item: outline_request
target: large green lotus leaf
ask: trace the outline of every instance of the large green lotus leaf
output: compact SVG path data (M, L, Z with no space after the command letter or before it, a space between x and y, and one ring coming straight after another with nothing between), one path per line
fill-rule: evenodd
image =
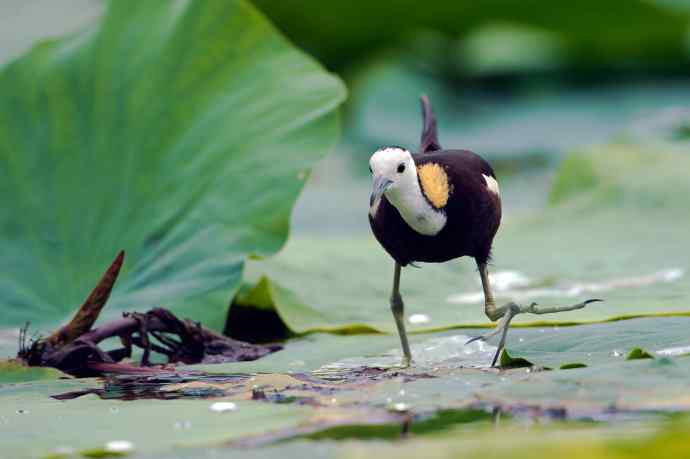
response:
M310 416L309 408L293 405L279 405L256 402L237 402L235 411L215 412L209 409L214 401L195 399L167 400L141 400L133 402L114 400L102 400L92 394L74 400L62 401L51 399L50 395L100 386L96 379L79 381L26 384L11 386L0 386L0 409L4 427L0 432L3 457L44 457L53 452L69 450L79 451L103 448L109 441L127 441L132 443L136 451L142 453L184 447L218 444L233 439L296 426Z
M658 359L674 357L678 365L690 363L690 359L680 356L690 351L690 337L687 333L690 317L654 317L570 327L555 326L517 328L509 332L508 347L512 355L526 358L538 366L556 368L569 363L583 363L589 368L634 364L625 360L627 352L637 347L645 349ZM336 373L363 367L392 367L399 364L401 358L399 338L392 334L344 336L325 334L313 334L287 342L285 349L257 361L210 365L196 365L190 368L216 373L305 373L329 369ZM484 331L475 329L457 329L429 334L412 334L410 340L415 366L409 370L411 374L440 371L439 376L443 379L443 371L470 368L487 369L496 346L482 343L465 344L466 340ZM463 378L477 378L484 383L497 384L503 382L495 373L470 371ZM468 392L456 390L447 396L457 398ZM577 374L576 370L562 374ZM476 388L468 387L466 391L472 391Z
M304 303L291 291L264 276L259 280L257 284L240 290L236 296L232 307L241 307L262 309L276 312L291 334L301 334L315 332L330 332L344 334L367 333L376 333L378 329L364 324L350 323L349 318L346 311L334 311L330 314L324 314ZM339 319L333 320L333 315L339 315ZM232 314L227 320L232 321Z
M362 367L373 369L395 365L401 358L396 337L382 335L352 336L314 335L289 342L285 350L260 361L196 367L219 373L278 371L296 377L301 373L309 373L324 380L313 397L330 397L333 405L351 409L368 406L372 409L403 403L412 413L432 413L438 410L461 409L483 403L488 408L497 405L517 416L565 416L569 419L605 420L614 426L649 419L651 414L689 410L686 381L690 372L690 358L673 356L672 349L687 348L690 341L686 332L690 318L648 318L565 328L529 328L512 331L509 345L516 354L524 355L539 363L582 361L588 364L586 368L546 371L520 369L500 371L486 369L494 347L463 346L464 341L477 331L472 329L411 336L411 342L415 365L409 369L391 368L388 377L362 377ZM376 430L368 429L363 423L331 428L317 437L322 438L353 438L376 437ZM628 361L617 349L628 349L643 345L657 358L643 361ZM285 387L283 383L274 387L286 400L293 396L304 397L310 393L303 383ZM273 394L269 375L263 375L255 381L268 394ZM601 433L610 428L601 423ZM534 432L534 440L545 440Z
M614 406L629 413L688 411L690 407L687 397L687 379L690 375L690 358L678 355L689 350L690 339L684 331L690 322L689 318L647 318L581 327L513 330L507 344L512 355L525 357L537 365L533 368L519 368L498 373L470 370L477 358L487 354L462 347L461 340L454 340L453 336L474 336L476 332L470 329L437 335L440 339L427 338L414 344L420 363L416 370L438 376L434 378L422 378L397 386L397 390L404 389L404 395L396 394L396 387L380 387L375 394L367 394L370 402L385 403L388 399L409 404L419 411L430 410L435 406L460 407L478 400L490 406L499 405L509 409L521 406L531 406L543 409L565 409L570 418L596 417ZM639 346L647 350L656 358L630 361L625 358L628 351ZM588 367L564 370L557 369L567 363L582 363ZM538 366L550 367L552 371L538 371ZM454 341L455 351L448 345Z
M126 265L107 309L114 312L164 305L213 327L220 327L232 293L239 284L244 260L248 254L268 255L276 251L286 239L290 210L314 162L325 155L336 140L338 127L334 110L346 94L340 81L292 46L246 1L115 1L110 3L106 14L94 28L61 40L44 42L0 71L0 192L5 198L0 209L0 236L4 251L0 292L3 325L17 325L29 320L39 325L53 324L71 313L81 303L120 248L127 251ZM220 291L214 303L205 294Z
M559 168L551 195L552 205L537 211L515 213L506 205L506 216L495 242L492 272L507 280L504 288L494 285L499 301L537 302L544 306L575 303L587 298L605 298L605 302L592 304L583 310L551 315L519 315L514 324L565 323L583 323L642 315L667 314L687 314L690 310L690 280L685 271L687 264L685 250L690 222L684 197L690 193L690 187L685 172L690 166L690 159L681 151L668 151L657 145L645 148L627 144L616 144L575 153ZM328 317L332 326L344 327L350 324L368 325L378 330L394 332L395 328L388 305L394 264L368 232L366 210L370 182L362 180L342 186L353 194L350 200L342 197L332 213L321 208L320 218L324 223L293 237L284 250L275 259L250 263L247 277L256 279L265 274L285 288L292 290L301 303L317 311L320 320L310 323L313 330L323 329L323 317ZM402 276L402 290L411 332L457 326L485 326L489 323L484 314L482 291L473 261L464 260L441 264L422 264L422 269L406 268ZM305 331L305 321L290 323L290 313L279 311L289 328ZM329 229L339 224L348 229L343 233L315 233L320 228ZM352 224L338 216L342 212L348 219L357 218L360 225L350 231ZM275 302L276 308L293 308L289 303ZM322 188L316 184L312 190L318 194ZM510 187L502 191L510 199Z
M362 378L362 366L372 369L393 365L400 360L397 337L389 335L337 336L329 334L317 334L289 341L284 350L257 361L217 365L193 366L197 370L205 370L220 374L258 373L253 382L268 396L280 394L283 401L311 395L316 400L326 399L330 407L342 409L337 418L329 407L314 406L313 416L300 424L307 432L320 432L310 438L333 439L384 438L390 440L390 433L395 431L394 424L379 424L365 419L339 426L332 423L349 419L346 413L369 409L372 414L393 403L403 403L414 413L433 413L439 410L463 410L475 403L497 404L519 416L521 407L529 407L536 416L548 416L563 409L569 418L607 418L613 424L590 424L588 434L611 436L620 425L611 410L614 405L626 411L622 423L649 421L649 413L688 409L686 384L690 360L686 358L664 358L658 351L689 343L686 331L690 318L649 318L577 327L515 330L511 335L510 348L535 360L554 362L583 359L591 366L579 370L531 372L521 369L500 372L487 369L493 347L479 348L477 343L464 348L463 341L477 330L457 330L428 335L412 335L411 341L415 364L411 369L392 368L388 377ZM215 457L234 457L238 450L236 446L222 449L217 448L169 452L170 457ZM653 361L631 362L612 352L614 346L623 349L640 346L650 349L658 358ZM282 438L301 438L300 430L277 432L267 428L261 438L270 442ZM473 423L453 431L464 445L482 425ZM429 441L440 436L453 425L442 422L422 435ZM281 443L287 457L298 456L304 445L299 442ZM319 457L332 457L335 453L328 442L311 443L319 452ZM538 444L550 439L532 426L529 437ZM278 451L273 446L254 450L253 454L270 457ZM506 435L515 428L526 429L525 423L512 424L507 422ZM305 377L322 378L322 383L313 385Z

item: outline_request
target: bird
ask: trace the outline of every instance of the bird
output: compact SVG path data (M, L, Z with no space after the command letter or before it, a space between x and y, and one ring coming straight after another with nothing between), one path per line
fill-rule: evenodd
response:
M413 363L405 327L404 304L400 289L401 269L409 265L415 267L419 263L441 263L464 257L474 258L483 288L485 315L493 322L498 321L493 331L470 339L467 343L501 335L490 367L495 366L505 344L510 323L515 316L522 313L547 314L576 310L601 299L591 299L569 306L542 308L535 303L523 306L511 301L503 306L497 306L491 288L488 268L492 255L492 244L501 222L502 211L500 187L495 172L489 163L479 155L469 150L457 149L443 149L438 139L437 124L429 99L424 95L420 97L422 113L422 132L419 150L415 154L400 146L386 146L378 148L369 158L369 168L373 182L369 205L369 221L374 237L395 262L390 306L400 338L403 356L402 366L406 367Z

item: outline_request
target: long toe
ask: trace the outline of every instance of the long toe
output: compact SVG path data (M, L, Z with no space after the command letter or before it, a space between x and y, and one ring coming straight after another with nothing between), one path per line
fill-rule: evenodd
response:
M473 342L481 340L484 341L486 340L486 337L482 335L480 335L472 338L466 341L465 345L468 345Z
M500 323L490 332L484 335L481 335L471 338L464 344L467 345L473 342L481 340L482 341L486 341L491 338L498 335L501 331L500 327Z

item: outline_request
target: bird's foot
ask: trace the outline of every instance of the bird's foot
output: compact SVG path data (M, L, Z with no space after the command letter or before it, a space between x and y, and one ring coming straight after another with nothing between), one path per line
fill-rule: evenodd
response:
M513 302L505 306L503 315L494 329L485 335L478 336L468 340L466 344L479 340L486 341L494 336L501 335L498 343L496 352L492 361L491 367L495 366L498 359L504 348L510 323L515 316L522 313L540 314L547 314L570 311L581 309L591 303L603 301L602 299L590 299L574 305L558 307L543 308L539 308L536 302L526 306L521 306Z

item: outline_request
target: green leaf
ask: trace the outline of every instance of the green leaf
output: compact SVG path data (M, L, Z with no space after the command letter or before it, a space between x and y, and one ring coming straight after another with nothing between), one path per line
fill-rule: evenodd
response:
M641 348L637 347L630 351L625 360L653 359L654 357L646 351Z
M482 459L488 457L509 457L513 459L539 459L557 456L564 459L641 459L651 457L669 459L686 455L687 449L687 437L690 426L687 415L673 421L643 422L643 428L631 433L630 426L605 427L570 423L551 423L547 426L536 426L520 429L514 424L487 426L483 429L471 429L461 426L433 437L410 438L405 441L376 443L367 441L351 442L338 448L338 456L347 459L366 457L380 457L402 459L412 459L423 457Z
M467 0L430 0L422 7L413 0L400 0L394 4L387 2L371 2L364 0L334 0L326 3L315 0L286 0L279 2L268 0L257 0L257 4L296 42L334 66L350 63L373 51L404 46L421 30L434 32L439 35L462 38L471 30L490 21L500 20L544 29L558 36L568 51L566 56L571 64L579 69L590 67L616 69L617 65L639 65L644 68L654 65L661 65L667 57L681 61L687 59L684 43L687 26L687 9L674 12L643 0L608 0L604 9L598 0L584 0L576 5L551 2L547 0L530 0L529 4L517 3L510 0L494 0L480 4ZM680 3L682 0L657 0L657 4ZM624 20L626 27L616 28L610 26ZM452 48L446 51L446 60L452 55Z
M49 395L101 386L96 379L64 382L44 382L32 385L0 386L0 402L3 422L7 421L0 433L4 457L42 457L62 449L77 451L105 452L106 445L112 441L127 441L132 443L135 453L142 454L165 450L183 449L192 446L216 444L269 431L293 428L309 419L310 411L307 407L246 401L236 401L236 410L224 413L213 412L210 408L214 401L200 399L123 401L119 400L102 400L90 395L67 401L52 400Z
M80 452L81 456L88 458L98 459L100 458L104 458L123 457L128 455L128 453L117 452L109 451L105 449L91 449Z
M563 364L558 368L561 370L576 369L581 368L585 368L588 366L587 365L583 363L576 362L574 363L567 363Z
M576 195L580 193L584 190L593 188L598 185L598 177L595 169L596 165L588 158L583 155L574 154L567 157L561 166L558 174L549 194L549 200L551 204L557 204L568 199L572 195Z
M334 325L327 315L306 305L295 293L279 285L263 275L254 286L244 285L235 298L230 309L226 331L231 336L252 341L252 334L260 333L265 340L278 339L286 336L317 332L327 332L341 334L379 333L376 328L363 324ZM252 310L263 312L261 327L257 328L255 323L250 323L257 317L247 312ZM267 321L273 323L277 329L272 332L274 336L266 336Z
M512 356L526 358L537 365L557 368L564 362L577 362L593 367L624 361L627 354L624 350L639 347L649 350L650 354L662 356L679 356L687 352L689 341L686 328L690 323L690 317L656 317L569 327L548 327L533 329L526 328L511 330L508 340L508 344Z
M44 380L52 380L60 378L70 378L69 376L55 369L46 367L30 367L17 360L0 360L0 384L8 384Z
M562 44L558 35L535 27L527 27L519 24L498 22L486 24L470 32L461 43L461 62L465 71L472 75L515 74L554 70L560 66L565 56Z
M346 95L342 83L289 43L247 1L207 2L184 0L173 2L146 2L119 0L111 2L105 15L94 28L56 41L47 41L0 70L0 194L8 197L0 210L0 242L4 250L0 291L4 326L14 326L29 320L42 327L65 319L81 303L119 249L127 251L127 262L106 310L112 315L124 311L162 305L217 329L222 326L229 300L240 283L244 261L250 254L269 255L278 250L286 240L290 211L312 165L326 154L337 139L338 125L335 109Z
M415 420L406 430L402 423L370 425L344 425L322 430L304 437L313 440L340 440L363 439L379 439L396 440L408 434L414 435L437 434L444 431L450 430L458 425L474 423L485 423L493 418L490 413L483 410L473 409L458 410L452 409L445 409Z
M503 349L499 359L500 367L508 369L517 368L522 368L531 367L535 365L528 360L524 358L520 357L514 357L510 355L507 349Z

